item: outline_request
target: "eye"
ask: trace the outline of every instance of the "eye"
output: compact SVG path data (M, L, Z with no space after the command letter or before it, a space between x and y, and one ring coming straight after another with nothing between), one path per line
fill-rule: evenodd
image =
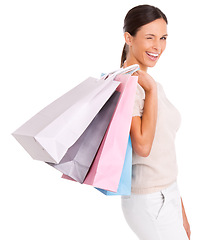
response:
M166 40L167 38L166 37L162 37L161 40Z
M152 37L147 37L147 39L152 39Z

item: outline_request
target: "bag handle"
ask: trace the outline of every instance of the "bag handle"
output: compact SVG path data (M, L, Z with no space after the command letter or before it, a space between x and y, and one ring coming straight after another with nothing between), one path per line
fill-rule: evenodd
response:
M138 64L134 64L134 65L129 66L125 68L121 68L117 70L104 75L103 75L101 79L104 80L113 80L117 75L124 74L132 74L140 69Z

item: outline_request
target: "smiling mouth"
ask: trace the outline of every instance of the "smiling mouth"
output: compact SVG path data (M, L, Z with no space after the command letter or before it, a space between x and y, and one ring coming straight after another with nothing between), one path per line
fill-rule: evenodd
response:
M154 53L146 52L147 55L152 61L156 61L158 59L159 55L158 53Z

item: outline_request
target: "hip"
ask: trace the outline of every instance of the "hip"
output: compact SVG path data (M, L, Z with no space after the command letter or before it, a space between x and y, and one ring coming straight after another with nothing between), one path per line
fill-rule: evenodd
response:
M139 194L131 193L131 195L127 196L121 196L121 203L124 210L127 211L138 212L139 210L143 212L150 213L150 217L154 219L155 220L159 219L170 212L173 212L176 207L177 211L178 215L179 213L179 217L181 217L182 211L181 201L179 189L176 181L169 186L163 189L153 193L145 194Z

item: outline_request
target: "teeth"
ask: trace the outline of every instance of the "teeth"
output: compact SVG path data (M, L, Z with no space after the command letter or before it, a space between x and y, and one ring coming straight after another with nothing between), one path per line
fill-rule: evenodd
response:
M152 56L156 57L160 54L148 53L147 51L147 54Z

